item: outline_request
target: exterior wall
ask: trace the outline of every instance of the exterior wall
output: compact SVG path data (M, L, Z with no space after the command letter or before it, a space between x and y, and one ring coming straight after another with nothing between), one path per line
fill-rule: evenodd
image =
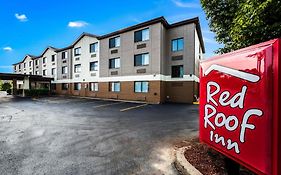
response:
M203 59L202 48L200 44L199 38L197 32L197 30L194 30L195 34L194 42L195 44L195 48L194 50L195 54L195 58L194 62L195 66L195 74L198 78L199 76L199 68L200 60Z
M57 57L53 63L52 60L52 55L57 55L57 54L54 49L50 48L47 48L47 49L40 59L42 64L42 74L43 76L43 71L46 70L46 74L45 77L51 77L55 79L57 79L57 74L53 75L52 74L51 72L52 68L55 68L57 72L57 65L56 61ZM43 60L44 56L46 58L46 62L44 65Z
M194 97L195 94L198 98L198 83L196 82L191 82L193 81L186 82L181 81L179 82L167 82L165 83L166 93L166 101L169 102L187 103L191 103L195 100Z
M116 76L137 75L160 74L160 60L161 56L160 52L161 48L161 30L162 26L161 22L156 24L152 25L135 30L120 34L109 38L103 39L100 42L100 57L102 58L100 61L100 77L112 77ZM149 65L145 66L141 66L135 67L134 64L134 55L142 53L149 53ZM134 32L140 30L145 29L149 28L149 39L150 40L136 43L134 41ZM120 56L120 68L116 69L109 69L109 58L116 58ZM120 47L114 48L109 49L109 39L120 36ZM137 49L137 45L141 44L146 44L146 48ZM136 73L140 69L145 69L145 73ZM111 54L111 50L118 50L118 53ZM115 71L119 72L117 74L113 75L110 74Z
M19 64L14 65L14 72L20 74L34 74L33 65L33 59L29 56L27 55L22 62L18 63ZM31 66L29 66L29 62L31 62ZM21 68L19 70L19 66L20 64ZM26 65L24 68L24 64Z
M194 70L195 70L194 62L195 56L194 52L195 46L194 40L195 36L194 30L195 32L195 24L187 24L189 25L185 25L170 29L167 31L167 35L166 50L168 51L166 59L166 68L164 72L165 75L171 75L171 66L176 65L183 65L184 69L184 75L190 75L190 74L194 75L195 74ZM184 39L184 47L183 51L172 52L171 45L171 41L174 39L181 38L183 37ZM182 60L172 60L172 57L177 56L182 56L180 55L184 56Z
M36 75L36 71L38 71L38 75L42 75L42 57L38 57L33 60L34 62L34 75ZM36 60L38 60L38 65L36 65Z
M72 67L73 81L76 82L80 82L87 81L85 82L93 81L97 81L97 80L99 76L99 71L94 71L90 71L90 62L97 61L99 62L99 51L94 53L90 53L90 44L96 43L96 42L100 43L99 42L95 37L85 36L78 42L78 43L74 45L72 52L73 52L72 55L73 55L72 62L73 62ZM81 72L79 73L75 73L74 70L74 65L76 65L77 64L81 64ZM81 47L81 55L77 56L74 56L74 49ZM99 66L98 69L99 70Z
M68 49L61 51L57 52L57 78L55 82L69 82L72 78L72 49ZM67 66L67 72L66 74L62 74L62 68L63 66ZM63 52L67 52L68 57L66 59L62 59L62 54Z

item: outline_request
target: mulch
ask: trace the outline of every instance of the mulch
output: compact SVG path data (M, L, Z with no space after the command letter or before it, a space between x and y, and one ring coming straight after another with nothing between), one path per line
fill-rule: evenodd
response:
M187 148L184 154L186 159L197 169L203 174L206 175L228 175L225 161L226 157L204 144L200 143L198 138L194 138L192 139L183 141L179 143L176 143L176 147L180 148L181 147L187 147ZM255 174L251 172L245 168L241 166L239 174L242 175L253 175Z

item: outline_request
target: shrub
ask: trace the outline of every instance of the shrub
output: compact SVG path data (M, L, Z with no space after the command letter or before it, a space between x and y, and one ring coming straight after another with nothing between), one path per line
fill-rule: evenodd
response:
M1 87L2 92L3 91L6 91L10 89L11 89L12 85L10 83L6 82L7 83L3 83Z

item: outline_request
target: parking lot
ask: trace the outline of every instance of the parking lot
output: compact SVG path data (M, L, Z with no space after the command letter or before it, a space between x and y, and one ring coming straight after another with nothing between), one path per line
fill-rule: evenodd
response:
M125 102L109 101L68 97L50 97L33 99L29 98L16 98L1 96L0 102L0 174L177 174L171 165L173 157L172 154L173 143L197 134L198 126L198 106L183 104L168 104L156 105Z

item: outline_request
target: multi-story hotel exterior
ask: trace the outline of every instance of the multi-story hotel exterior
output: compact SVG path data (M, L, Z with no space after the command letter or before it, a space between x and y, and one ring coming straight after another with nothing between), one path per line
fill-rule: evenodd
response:
M48 46L40 56L27 55L22 62L14 64L14 72L20 74L27 74L40 75L54 78L52 85L52 89L55 93L60 94L124 100L132 100L143 101L152 103L175 102L192 103L198 95L199 72L198 67L199 62L205 50L198 17L171 24L166 21L164 17L160 17L115 32L100 36L84 33L68 47L59 49Z

